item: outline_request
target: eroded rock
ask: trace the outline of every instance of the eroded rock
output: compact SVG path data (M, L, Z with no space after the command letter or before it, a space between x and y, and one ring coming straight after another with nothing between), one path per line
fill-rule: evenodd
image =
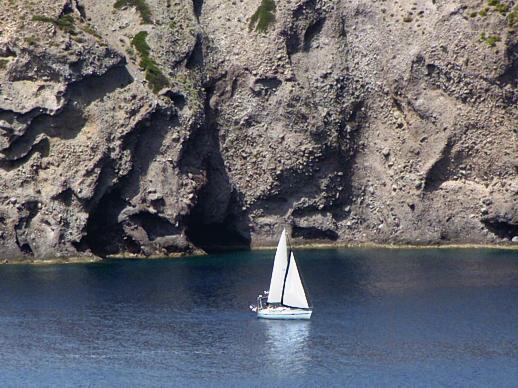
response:
M112 2L62 0L57 2L41 1L23 9L8 3L1 10L0 59L0 254L8 259L70 257L113 254L166 255L272 243L286 225L294 242L381 243L503 243L516 239L518 182L516 50L517 36L506 29L505 18L469 18L473 4L463 0L417 4L332 1L276 2L276 21L263 32L250 31L247 21L259 5L254 2L149 2L151 23L145 24L135 8L114 9ZM491 26L506 35L493 49L477 38ZM133 38L146 30L147 53ZM73 29L57 22L63 16L73 17ZM151 62L164 78L148 73Z

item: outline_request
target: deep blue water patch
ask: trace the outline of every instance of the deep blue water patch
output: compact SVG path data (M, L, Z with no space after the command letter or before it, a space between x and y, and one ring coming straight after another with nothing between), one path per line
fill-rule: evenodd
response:
M299 250L297 255L314 307L313 318L308 322L259 321L247 308L268 285L273 257L270 251L240 252L177 260L110 261L105 263L42 266L0 265L0 381L2 385L47 386L313 386L485 386L512 387L518 382L518 252L502 250L418 250L346 249L340 250Z

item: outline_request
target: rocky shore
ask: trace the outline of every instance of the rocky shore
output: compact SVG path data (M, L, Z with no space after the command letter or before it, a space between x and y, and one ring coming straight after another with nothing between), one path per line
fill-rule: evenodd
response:
M179 255L224 248L274 245L282 227L287 227L293 244L397 244L424 245L468 244L514 246L518 241L518 7L514 1L438 0L429 1L261 0L246 1L196 0L44 0L31 2L12 0L2 2L0 34L0 257L13 261L65 260L127 254L141 257Z

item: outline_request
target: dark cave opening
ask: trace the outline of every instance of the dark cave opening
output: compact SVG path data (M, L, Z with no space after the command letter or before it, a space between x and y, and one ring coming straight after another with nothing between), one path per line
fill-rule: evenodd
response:
M511 240L514 236L518 236L518 225L512 224L508 222L494 220L496 221L483 221L487 229L499 237Z
M173 103L179 110L182 110L185 106L187 101L184 95L178 92L170 91L166 91L165 94Z
M28 243L24 243L19 246L20 249L25 255L34 256L33 250L32 249Z
M235 250L246 250L250 249L251 238L248 232L243 233L243 229L238 227L239 222L238 217L229 214L222 222L206 223L204 215L194 213L185 219L186 229L186 234L191 243L209 253L214 253Z
M314 240L329 240L334 241L338 240L338 235L335 231L324 229L326 230L313 227L305 227L293 226L292 233L292 238L298 238Z
M218 142L216 126L207 126L199 132L197 138L193 143L193 147L186 151L184 161L193 160L196 156L206 153L201 163L207 174L207 181L203 188L199 191L197 201L188 215L183 218L183 223L186 227L185 232L188 239L193 245L209 253L240 249L249 249L251 241L248 216L242 209L243 204L239 194L231 184L224 165Z
M198 193L196 202L188 215L184 216L182 222L185 227L185 234L190 243L208 253L212 253L225 251L250 249L251 240L248 215L243 209L243 201L240 194L232 184L226 169L220 147L219 130L217 119L217 108L211 107L210 101L215 91L218 80L213 80L205 88L205 99L204 104L205 122L195 132L190 141L182 151L180 170L187 175L191 171L206 171L207 181ZM200 39L200 52L202 54Z
M187 60L185 65L187 69L191 70L204 66L203 40L201 35L196 35L196 42Z
M135 214L129 217L129 221L134 225L138 225L142 227L145 231L150 241L153 241L160 237L175 235L179 233L178 229L173 225L165 218L157 214L152 214L148 212L140 212L142 213Z
M199 191L197 201L189 214L183 220L186 236L192 244L208 253L213 253L232 250L242 250L249 249L251 241L248 216L242 209L243 204L238 192L232 186L228 177L214 132L214 128L210 128L209 133L202 133L201 137L208 142L210 148L204 162L207 175L207 184Z
M86 229L86 234L83 241L79 245L88 247L94 254L103 257L110 254L114 254L120 252L120 248L123 244L131 247L122 240L123 232L122 226L118 221L118 216L124 207L124 203L118 189L113 189L107 193L100 199L99 203L91 212L88 218Z
M29 201L24 203L22 207L22 212L20 218L18 222L15 226L16 243L23 254L30 256L34 256L34 253L29 243L28 238L29 229L31 224L32 219L38 214L39 209L38 205L39 205L38 201Z

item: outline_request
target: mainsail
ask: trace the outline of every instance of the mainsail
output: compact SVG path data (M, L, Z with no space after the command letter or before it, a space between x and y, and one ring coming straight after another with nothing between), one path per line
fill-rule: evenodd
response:
M284 229L280 238L275 256L274 263L268 297L267 303L281 303L282 298L283 286L287 268L288 266L288 255L286 235L286 231Z
M309 305L307 299L297 266L293 252L291 252L290 260L286 277L284 288L284 292L282 300L282 304L287 306L299 308L309 308Z
M258 306L251 306L252 310L257 312L258 318L271 319L310 319L312 314L312 309L309 305L302 279L300 275L294 253L288 248L287 232L283 229L276 251L266 306L264 300L263 294L258 296Z

